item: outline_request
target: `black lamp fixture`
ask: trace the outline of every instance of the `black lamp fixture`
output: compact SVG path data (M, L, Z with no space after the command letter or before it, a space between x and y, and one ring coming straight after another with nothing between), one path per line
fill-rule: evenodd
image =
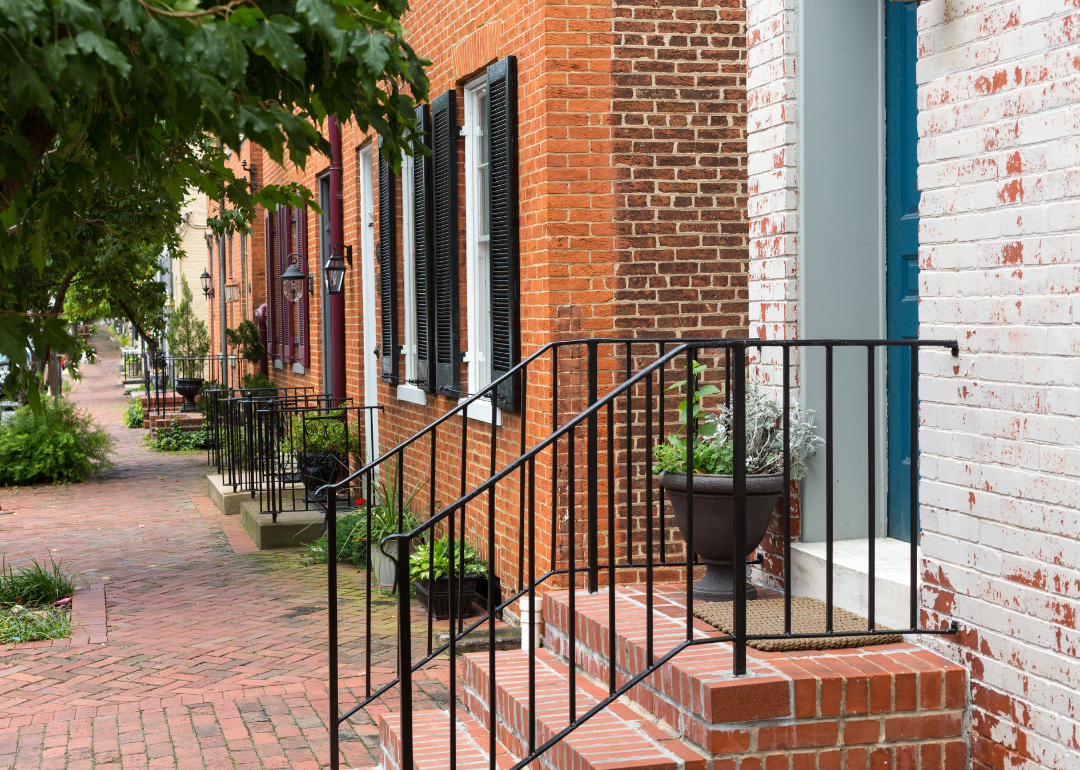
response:
M299 253L289 254L290 261L288 267L282 274L280 278L282 286L282 297L288 302L298 302L303 293L306 282L309 295L313 293L311 277L300 270L298 266Z
M330 295L339 295L343 293L343 285L346 268L346 260L350 267L352 263L352 247L341 244L336 244L331 255L323 267L323 274L326 293ZM344 256L338 253L338 246L344 251Z
M204 295L208 300L214 297L214 292L212 276L205 268L200 277L202 288Z

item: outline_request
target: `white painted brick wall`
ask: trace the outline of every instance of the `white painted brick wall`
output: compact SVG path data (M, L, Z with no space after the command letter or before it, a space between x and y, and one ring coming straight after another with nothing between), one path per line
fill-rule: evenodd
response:
M767 339L789 339L795 337L796 301L796 201L795 16L793 0L747 0L748 80L748 119L750 251L749 312L749 336ZM765 349L760 357L752 355L750 379L763 384L778 383L782 380L779 349Z
M919 8L919 63L921 336L959 339L960 359L929 352L922 357L921 488L926 619L932 624L956 618L963 629L962 644L936 643L938 650L968 666L972 680L972 768L1080 768L1080 634L1076 631L1080 602L1080 258L1080 2L1073 0L931 0Z

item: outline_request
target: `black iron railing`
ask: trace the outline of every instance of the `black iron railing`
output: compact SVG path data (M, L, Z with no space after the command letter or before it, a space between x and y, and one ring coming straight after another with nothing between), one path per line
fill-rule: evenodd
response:
M921 628L918 613L918 415L919 351L938 349L959 355L955 341L818 340L812 341L594 339L551 343L401 444L332 485L323 499L329 554L336 553L337 492L361 482L367 489L396 467L397 510L403 510L407 484L425 486L431 517L409 531L385 537L380 550L396 544L396 582L400 587L418 579L435 586L434 540L448 541L449 634L446 643L434 645L429 612L425 650L413 657L411 592L397 592L397 677L378 686L373 685L371 650L371 566L366 567L367 611L364 697L342 712L339 701L337 566L334 558L328 559L331 768L339 768L338 726L393 687L400 688L400 768L413 767L413 672L432 665L448 665L450 767L455 766L457 751L456 646L467 633L487 625L489 653L490 767L495 770L497 725L496 615L524 596L533 607L538 589L568 586L569 721L565 728L543 743L536 741L536 657L530 654L527 752L514 767L522 769L690 645L731 644L734 676L746 673L746 643L755 639L851 635L833 632L833 571L835 450L834 354L838 349L865 351L865 364L842 372L843 378L866 378L867 518L870 554L869 595L875 594L875 536L878 530L876 422L882 382L878 360L906 355L911 417L909 628L889 630L889 634L955 634L956 628ZM653 470L652 446L671 432L682 410L686 423L686 467L694 467L694 422L684 386L672 392L669 383L714 384L713 398L730 409L733 505L732 570L734 633L705 638L694 636L694 473L686 474L686 538L675 528ZM824 633L794 635L791 622L792 460L790 452L793 352L824 357L823 459L825 464L826 624ZM764 360L780 378L771 382L779 401L782 490L778 516L782 517L782 585L785 608L784 634L746 633L747 383L749 365ZM576 593L601 591L604 580L609 599L608 696L583 714L576 713ZM617 682L615 591L620 571L645 572L647 665ZM655 569L683 568L686 592L685 639L658 658L654 657L652 591ZM467 566L455 542L477 541L491 575L514 587L497 597L495 580L488 579L488 610L466 624L454 598L464 588ZM467 415L481 400L494 400L500 383L516 378L526 409L504 439L498 418L478 430ZM430 563L418 576L407 555L418 544L427 543ZM496 529L497 517L509 515L516 524L516 540ZM486 480L469 483L480 451L487 459ZM871 597L866 635L882 634ZM367 521L381 502L366 496ZM448 489L457 497L447 505L437 500ZM812 366L798 372L805 385ZM447 446L459 457L450 467ZM697 363L709 363L708 371L698 374ZM616 527L626 527L620 543Z
M143 354L142 364L144 391L147 397L149 411L158 414L175 411L192 412L197 411L195 399L206 384L220 383L223 379L221 356L214 356L198 358L169 356L164 351L151 351ZM237 356L228 356L228 365L235 367Z
M134 348L123 348L121 355L121 378L126 383L135 383L144 381L143 368L143 356Z

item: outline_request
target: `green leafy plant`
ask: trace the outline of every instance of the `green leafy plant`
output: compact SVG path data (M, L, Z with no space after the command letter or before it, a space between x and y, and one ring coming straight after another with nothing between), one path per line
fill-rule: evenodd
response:
M729 475L733 472L733 410L723 405L714 413L702 414L701 398L721 392L716 386L709 384L690 388L690 417L694 425L694 473ZM766 474L783 472L783 423L781 406L752 385L746 389L746 470L748 474ZM807 474L807 463L824 443L823 439L814 434L814 411L801 409L795 401L789 409L789 448L791 479L800 480ZM666 441L653 447L654 473L686 473L688 466L686 440L687 402L685 398L678 404L682 435L669 434ZM707 367L696 362L694 369L694 383ZM667 390L688 386L685 380L669 386Z
M431 547L426 543L418 543L410 557L409 568L411 581L434 581L450 574L450 564L451 548L447 537L443 537L435 540ZM481 559L475 547L467 541L454 540L454 575L462 574L486 577L488 573L487 562Z
M366 524L367 520L366 509L360 508L339 516L336 525L336 539L338 554L338 561L351 561L358 566L366 565L367 553ZM328 552L328 540L325 532L314 542L307 545L305 549L305 559L307 563L326 563Z
M0 484L17 485L47 482L80 482L93 474L112 467L113 441L108 432L96 424L89 414L78 410L68 399L50 400L41 401L39 413L28 406L18 409L11 417L0 422Z
M176 376L189 378L201 376L203 360L211 349L206 323L200 319L196 318L192 306L193 296L185 276L181 275L181 301L174 311L169 321L167 338L171 355L182 360L176 362Z
M189 429L181 428L178 420L173 420L170 426L157 428L152 435L148 434L144 439L147 448L153 451L169 452L205 450L212 439L211 431L205 428Z
M122 417L122 424L128 428L143 428L143 411L141 401L137 398L132 398L125 408Z
M262 390L276 388L275 384L267 375L260 372L255 372L244 375L241 380L241 386L244 390L249 391Z
M215 390L219 390L223 388L222 384L216 380L206 380L200 387L195 398L196 409L201 413L205 414L209 406L209 397L205 396L206 391Z
M324 413L298 413L289 417L287 427L279 443L279 450L284 453L311 452L328 452L342 455L346 449L346 428L344 411L339 409Z
M236 329L226 329L227 342L238 350L240 357L251 363L257 364L263 358L266 353L265 345L261 342L258 328L254 322L249 319L244 319Z

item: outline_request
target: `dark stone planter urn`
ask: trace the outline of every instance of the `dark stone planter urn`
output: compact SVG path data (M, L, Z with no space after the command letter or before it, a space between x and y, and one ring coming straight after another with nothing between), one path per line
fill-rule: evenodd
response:
M696 473L694 477L694 510L693 549L706 567L705 577L694 585L694 599L708 601L732 601L734 597L732 562L734 547L734 519L733 476ZM748 475L746 479L747 509L745 558L754 553L766 534L774 508L783 491L783 473ZM688 530L686 483L686 473L661 473L659 481L671 503L676 522L685 541ZM756 588L747 582L746 595L748 600L756 598Z
M184 398L184 402L180 410L182 412L193 412L197 411L195 398L204 382L204 378L200 377L176 377L174 385L175 391Z
M436 579L433 585L426 579L414 580L418 602L435 620L445 620L450 618L450 578L444 575ZM455 575L454 579L455 619L464 617L474 595L478 576L466 574L464 577Z
M304 499L308 502L325 503L325 493L317 496L316 492L322 486L335 482L341 473L342 466L336 454L332 452L297 452L297 463L301 479L306 492Z

